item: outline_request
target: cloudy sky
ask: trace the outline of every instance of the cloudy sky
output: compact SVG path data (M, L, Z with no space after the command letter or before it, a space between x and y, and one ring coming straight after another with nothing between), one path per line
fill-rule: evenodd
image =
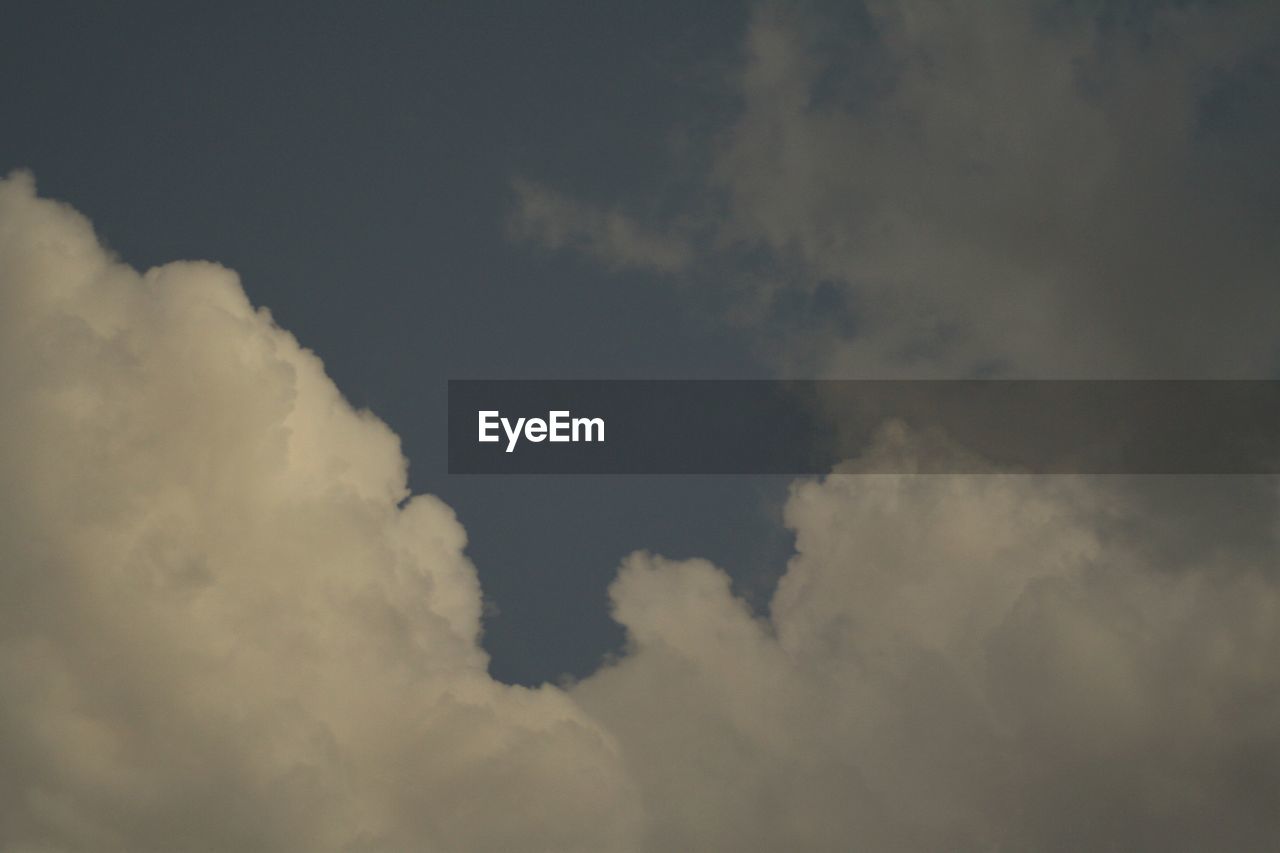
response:
M888 461L943 453L983 470L971 447L891 426L832 477L451 477L444 472L447 378L1280 378L1280 9L1268 2L869 0L865 3L425 4L78 4L21 1L6 5L0 71L0 458L0 851L595 851L1274 850L1280 835L1280 499L1275 478L880 474Z

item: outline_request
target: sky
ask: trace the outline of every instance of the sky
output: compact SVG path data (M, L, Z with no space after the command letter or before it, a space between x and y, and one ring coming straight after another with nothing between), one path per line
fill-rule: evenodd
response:
M68 4L8 3L0 65L0 638L0 851L491 851L1272 849L1280 831L1280 507L1274 477L1034 477L1001 470L954 441L890 426L829 477L462 477L445 473L445 391L448 378L896 378L1275 379L1280 372L1279 13L1267 2L869 0L864 3ZM942 453L980 475L883 474L885 462Z

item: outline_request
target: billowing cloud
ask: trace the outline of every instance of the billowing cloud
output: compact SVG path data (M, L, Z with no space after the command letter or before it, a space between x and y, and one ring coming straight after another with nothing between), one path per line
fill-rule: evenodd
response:
M34 197L32 178L19 173L0 184L0 502L0 850L30 850L622 850L633 835L634 802L612 738L555 688L525 689L492 682L478 640L481 598L474 569L462 553L466 536L449 509L431 496L408 497L398 440L381 421L346 404L315 357L246 300L234 273L210 263L175 263L139 275L104 252L86 221L67 207Z
M113 259L74 210L36 197L28 175L0 181L0 761L0 851L785 850L1270 850L1280 832L1280 611L1274 481L1220 482L1219 517L1134 496L1146 486L1075 477L873 475L884 457L921 453L920 439L895 426L842 474L795 484L785 510L797 547L765 615L753 612L717 566L638 553L626 560L610 594L630 644L623 655L572 687L525 689L493 682L478 642L481 595L460 525L436 498L408 496L397 438L373 416L349 407L310 353L248 302L233 274L213 264L175 263L140 274ZM932 438L926 452L966 453Z
M798 545L765 618L731 594L729 576L703 561L670 562L644 553L629 558L612 590L615 615L629 631L629 653L575 688L574 696L617 735L649 809L647 848L654 850L1266 850L1280 831L1274 804L1280 795L1280 581L1275 574L1275 517L1266 525L1268 539L1244 566L1223 557L1183 566L1154 561L1133 532L1143 505L1106 479L1046 478L993 473L985 476L840 475L795 485L785 513ZM875 469L879 454L911 452L912 436L890 428L867 458L846 470Z
M633 555L612 588L614 615L628 629L629 652L573 689L573 696L616 735L645 802L648 850L1271 850L1280 834L1280 587L1274 478L1056 478L861 474L796 485L786 510L798 547L764 616L733 596L728 574L706 563ZM1280 115L1275 106L1280 15L1275 4L877 0L860 4L758 4L728 78L739 108L704 138L708 169L685 209L701 217L686 278L715 295L776 372L806 377L1265 377L1280 369L1280 168ZM890 428L857 468L909 470L910 459L941 452L933 441ZM648 209L650 199L600 200L601 210Z

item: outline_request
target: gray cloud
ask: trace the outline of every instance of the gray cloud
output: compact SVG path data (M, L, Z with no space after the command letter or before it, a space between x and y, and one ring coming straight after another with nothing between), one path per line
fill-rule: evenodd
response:
M763 618L731 594L728 576L709 564L634 554L613 586L614 613L630 635L628 654L574 688L573 696L616 735L646 804L648 849L1268 850L1279 833L1273 807L1280 795L1276 482L1263 478L1087 478L858 476L797 484L786 510L798 547ZM1275 52L1280 18L1271 4L1084 4L903 0L867 3L853 22L799 3L758 6L729 83L740 96L737 115L705 137L710 170L687 208L702 218L691 276L724 296L725 318L744 327L779 372L805 376L1253 377L1274 375L1278 360L1277 211ZM892 428L854 469L875 470L880 459L963 451ZM615 212L648 199L605 201Z
M570 198L545 186L525 180L516 180L513 185L516 203L508 224L513 237L554 249L573 249L615 269L639 268L665 273L680 272L692 262L692 249L688 240L674 230L660 233L645 228L620 210L603 208Z
M1271 153L1280 136L1274 97L1280 14L1268 3L1029 3L1004 0L980 6L947 0L867 2L863 21L843 23L804 4L759 6L745 36L742 60L729 79L741 105L735 116L706 136L710 168L690 210L721 212L698 251L708 287L728 288L729 316L753 330L780 369L797 374L917 376L1235 377L1265 375L1280 367L1277 210L1280 176Z

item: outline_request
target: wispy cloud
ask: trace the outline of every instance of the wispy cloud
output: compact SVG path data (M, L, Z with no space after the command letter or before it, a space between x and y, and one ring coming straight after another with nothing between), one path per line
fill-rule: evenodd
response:
M662 232L647 229L621 210L604 208L570 198L545 186L525 180L516 180L513 185L517 202L508 222L511 236L554 250L570 249L583 253L613 269L645 269L665 273L677 273L687 268L693 257L690 241L673 229Z
M1280 174L1270 153L1280 135L1274 96L1280 17L1269 4L1083 4L904 0L870 3L849 21L795 3L758 6L744 38L742 58L727 82L738 95L739 110L704 136L707 169L687 208L720 213L693 246L704 286L729 290L730 316L753 330L782 369L797 374L923 376L997 374L1039 377L1234 377L1268 375L1280 365L1277 206ZM849 315L844 323L796 324L795 305L820 294L824 314L836 307ZM642 208L643 199L616 199L623 208ZM608 257L598 240L587 253Z

